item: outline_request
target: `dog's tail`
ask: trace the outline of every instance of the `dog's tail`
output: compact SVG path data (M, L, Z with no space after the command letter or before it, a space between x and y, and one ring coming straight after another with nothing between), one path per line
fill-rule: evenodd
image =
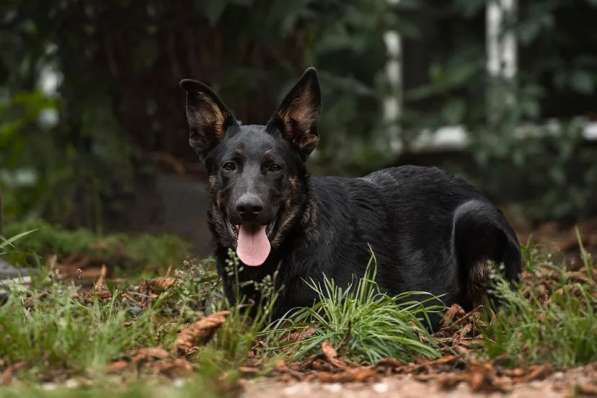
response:
M462 204L455 210L453 228L453 252L458 260L462 295L461 300L464 308L468 310L481 303L483 298L486 294L489 275L492 271L488 266L489 262L503 266L503 276L510 282L518 281L521 270L521 259L520 246L515 233L501 212L491 204L480 200L471 200Z

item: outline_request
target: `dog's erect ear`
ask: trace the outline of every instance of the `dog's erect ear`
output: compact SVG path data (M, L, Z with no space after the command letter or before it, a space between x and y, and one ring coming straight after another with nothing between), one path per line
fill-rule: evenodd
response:
M189 141L190 145L197 153L202 160L203 160L209 151L223 139L227 129L233 125L237 125L236 119L214 92L206 85L200 82L189 79L180 80L179 86L186 91L186 116L190 131Z
M300 79L285 97L280 106L273 116L269 124L275 124L281 131L284 137L292 143L300 152L304 160L314 150L319 141L319 135L317 130L317 126L320 110L321 97L319 84L316 69L310 66L304 73Z

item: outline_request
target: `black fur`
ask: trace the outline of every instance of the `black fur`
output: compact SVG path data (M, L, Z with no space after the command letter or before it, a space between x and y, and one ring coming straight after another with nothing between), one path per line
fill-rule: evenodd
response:
M435 168L407 166L378 171L361 178L309 177L304 162L318 142L317 119L319 112L320 93L315 69L309 68L266 125L241 125L212 91L199 82L185 80L180 83L187 92L187 115L191 132L191 144L206 165L213 200L208 219L215 240L218 269L230 300L234 299L231 279L224 270L228 250L236 247L235 224L268 224L268 237L272 245L272 251L264 264L258 267L245 267L240 275L241 281L259 281L277 271L276 284L282 288L276 309L277 317L293 307L311 305L317 297L305 284L305 280L321 280L324 274L344 286L363 274L372 252L376 255L378 284L391 295L410 290L425 291L440 296L446 305L457 303L469 310L484 296L488 260L504 264L506 279L517 280L521 266L519 245L515 234L500 211L467 182ZM255 299L256 291L249 285L243 288L244 294Z

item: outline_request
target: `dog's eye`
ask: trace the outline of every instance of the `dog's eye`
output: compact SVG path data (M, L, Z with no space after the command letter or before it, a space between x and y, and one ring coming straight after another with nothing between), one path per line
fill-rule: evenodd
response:
M268 165L267 163L266 169L270 172L274 172L279 171L283 168L278 164L274 163L270 163Z
M226 171L232 171L236 170L236 166L235 162L230 161L223 163L222 168Z

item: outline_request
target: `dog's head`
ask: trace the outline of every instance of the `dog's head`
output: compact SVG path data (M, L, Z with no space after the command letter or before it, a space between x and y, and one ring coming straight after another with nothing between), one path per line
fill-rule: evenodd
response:
M305 190L301 185L306 174L304 163L319 141L317 127L320 105L320 92L317 74L314 68L309 68L287 95L266 125L242 125L211 89L199 81L184 79L180 84L187 94L186 114L190 130L190 144L204 164L208 173L210 189L221 227L217 232L220 241L236 247L237 253L245 265L258 266L265 262L273 246L279 245L292 222L298 215L298 204Z

